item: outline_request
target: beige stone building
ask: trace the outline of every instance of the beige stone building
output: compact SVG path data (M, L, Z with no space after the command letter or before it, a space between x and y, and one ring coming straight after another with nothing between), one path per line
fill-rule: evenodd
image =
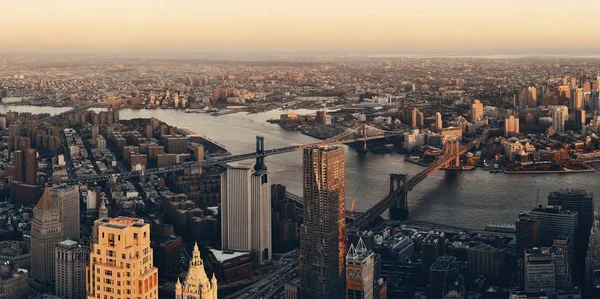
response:
M195 243L192 260L186 278L183 284L178 280L176 286L176 299L217 299L217 280L213 273L211 280L208 278L204 269L204 265L199 252L197 244Z
M158 298L158 269L153 266L153 251L150 245L150 226L140 219L125 217L105 218L94 221L95 242L91 247L89 267L87 269L87 295L89 299L96 298L134 298L147 299Z
M86 269L89 262L89 246L80 244L72 240L64 240L56 245L55 258L55 291L56 295L66 299L82 299L86 298Z
M24 299L28 298L29 291L28 278L28 271L24 269L19 269L9 264L5 264L0 267L0 299Z
M31 276L42 283L47 283L54 280L55 270L55 246L62 240L62 235L59 210L52 199L47 188L35 207L33 211L33 219L31 227Z

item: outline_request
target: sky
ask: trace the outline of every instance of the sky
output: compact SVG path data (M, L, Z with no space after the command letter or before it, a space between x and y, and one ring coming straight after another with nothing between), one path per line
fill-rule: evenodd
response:
M0 0L0 53L25 52L184 51L292 51L385 52L390 53L484 51L482 52L588 51L600 49L600 26L595 15L600 9L600 0L549 1L545 0L214 0L50 0Z

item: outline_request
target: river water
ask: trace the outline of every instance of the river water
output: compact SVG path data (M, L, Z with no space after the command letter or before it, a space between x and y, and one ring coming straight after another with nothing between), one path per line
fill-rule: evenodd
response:
M596 194L595 201L598 208L600 193L600 173L528 175L492 174L481 170L456 173L436 172L419 184L409 195L410 219L433 222L469 228L479 229L489 222L515 222L519 212L534 208L536 200L536 191L540 189L540 203L545 204L547 196L551 191L563 188L581 188ZM278 118L282 111L272 111L256 114L238 113L215 117L208 114L185 113L177 110L139 110L125 109L120 111L120 119L145 118L155 117L171 125L192 130L197 133L208 137L222 144L234 155L255 151L255 135L265 136L265 149L315 142L314 138L282 129L278 125L267 123L267 119ZM347 204L348 209L352 199L356 199L355 209L362 212L387 194L389 187L389 173L415 174L423 168L404 161L404 156L399 154L360 154L345 145ZM265 163L272 175L272 182L287 185L288 190L298 195L302 195L302 155L300 151L267 157ZM61 108L16 106L0 106L0 113L10 110L19 111L58 113L69 108ZM301 114L312 113L308 110L296 110Z

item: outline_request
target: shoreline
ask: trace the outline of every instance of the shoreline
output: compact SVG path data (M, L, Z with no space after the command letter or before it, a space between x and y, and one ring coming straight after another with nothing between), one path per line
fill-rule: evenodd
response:
M506 174L559 174L580 173L592 173L596 172L595 170L591 169L587 169L585 170L569 170L549 171L511 171L503 170L502 172Z

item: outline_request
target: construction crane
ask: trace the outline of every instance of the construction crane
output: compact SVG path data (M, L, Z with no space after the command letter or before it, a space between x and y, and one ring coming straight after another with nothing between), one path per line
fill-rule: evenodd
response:
M540 199L540 191L541 190L537 189L536 199L536 203L535 208L538 208L539 207Z
M353 217L354 217L355 211L355 205L356 199L353 199L351 205L350 212L350 216Z

